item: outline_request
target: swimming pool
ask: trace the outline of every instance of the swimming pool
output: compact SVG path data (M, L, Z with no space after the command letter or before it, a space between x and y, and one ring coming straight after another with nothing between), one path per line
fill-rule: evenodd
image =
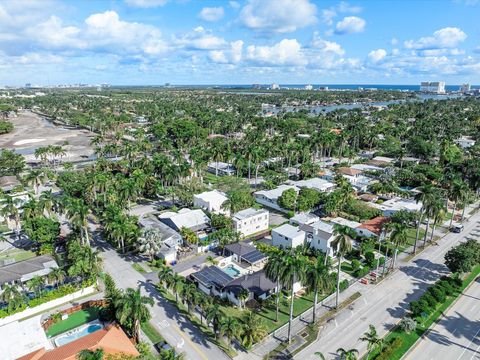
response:
M223 271L232 277L235 278L239 277L241 274L241 272L233 265L228 265L228 266L222 269Z
M92 322L88 324L78 327L58 336L54 341L57 347L67 344L80 338L90 334L103 328L103 326L98 322Z

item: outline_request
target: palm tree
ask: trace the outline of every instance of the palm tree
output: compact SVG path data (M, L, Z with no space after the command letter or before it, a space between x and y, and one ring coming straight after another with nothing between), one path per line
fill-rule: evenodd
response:
M240 330L240 324L237 318L232 316L225 316L220 322L219 329L221 336L226 336L228 340L228 343L231 344L234 337L237 336Z
M52 268L50 272L47 276L48 281L52 281L56 284L61 283L64 281L65 277L65 273L63 269L59 268Z
M197 292L197 301L196 299L197 305L200 309L200 316L201 324L203 324L203 319L206 312L211 303L209 297L207 297L207 295L201 291Z
M333 248L337 258L337 275L336 298L336 303L335 307L338 308L339 303L340 281L340 275L342 258L348 253L352 250L352 239L349 235L349 229L344 226L340 226L336 225L334 228L334 233L335 237L331 244L332 248Z
M34 291L36 298L39 295L40 291L44 284L44 279L41 277L37 275L36 275L26 283L27 287L29 290Z
M50 217L52 212L54 208L56 203L52 190L45 190L47 191L43 191L39 198L39 202L38 204L42 214L45 210Z
M206 263L211 265L215 265L219 263L218 262L217 260L213 258L214 257L210 255L206 257Z
M434 232L437 224L444 220L445 212L445 202L441 195L440 191L436 191L429 202L428 209L429 216L433 221L430 241L433 241ZM426 240L428 235L426 231L424 238L423 246L425 247Z
M175 274L169 279L169 283L168 285L175 295L176 301L178 304L178 296L182 289L185 284L185 280L184 279L181 275Z
M276 252L274 253L270 253L267 263L264 268L265 273L268 278L276 282L276 313L275 322L278 322L279 316L279 311L281 288L281 273L283 266L283 257L282 252Z
M83 244L90 245L88 229L88 216L90 212L90 209L81 198L69 198L66 203L66 214L73 227L80 230L80 235Z
M360 341L364 341L367 342L367 348L368 352L367 356L367 360L371 352L378 348L382 349L383 345L383 341L384 340L379 337L376 329L375 326L370 324L369 327L369 331L365 332L362 337L359 338Z
M428 215L429 205L434 192L434 187L430 184L419 186L418 190L421 191L415 195L415 199L417 203L422 201L422 206L420 218L419 218L416 232L416 236L414 246L413 253L416 253L417 244L419 239L421 224L425 216L427 216L427 224L425 234L428 232L429 224L430 219Z
M191 306L195 304L194 303L196 299L197 288L196 287L193 283L184 284L180 290L180 294L183 299L183 300L187 305L188 311L190 314L191 310Z
M91 350L85 349L80 351L77 355L78 360L103 360L104 358L104 350L100 348L95 350Z
M151 316L147 305L153 306L154 302L151 297L143 296L141 295L140 288L135 289L127 288L122 296L116 300L115 304L116 310L116 316L120 324L125 326L130 329L136 342L139 340L140 328L141 323L149 320Z
M217 337L217 333L221 322L225 315L221 309L219 304L214 304L209 307L208 308L206 312L206 316L207 321L212 323L215 336L216 339Z
M342 360L356 360L358 359L358 355L359 353L357 349L352 349L346 350L342 348L340 348L336 351L339 356L339 359Z
M312 322L314 324L316 320L316 316L318 299L318 292L326 292L330 290L333 286L333 282L329 272L330 263L326 265L321 257L317 257L316 261L309 263L306 268L306 281L308 286L314 293L313 317Z
M262 339L267 335L267 331L265 326L263 322L259 316L251 311L247 311L244 315L241 320L241 325L240 338L243 346L247 349L251 348L252 345Z
M167 284L170 283L171 279L173 275L173 269L167 266L163 266L159 271L158 275L159 281L165 288L166 289L168 288Z
M294 301L295 294L294 289L297 282L303 283L305 280L305 271L306 258L298 251L291 249L290 252L285 253L281 271L280 276L281 281L285 286L290 288L291 292L290 297L290 313L288 329L287 340L289 343L291 340L291 328L293 319Z
M453 180L448 189L449 198L454 202L452 210L452 214L449 226L451 229L453 222L458 202L465 198L465 194L467 193L468 189L468 188L464 182L460 180L456 179L457 180Z
M11 311L16 309L25 303L25 297L21 292L18 286L14 284L15 285L4 284L2 289L3 291L0 295L1 300L8 304L8 310Z
M20 199L14 197L9 195L3 195L2 207L0 209L0 214L4 217L14 221L15 227L16 236L19 237L20 229L20 213L18 208L20 205Z
M239 298L240 303L240 307L244 307L245 306L245 302L248 298L250 295L249 291L245 289L241 289L237 296L238 300Z
M326 360L326 357L322 354L324 353L318 352L313 353L321 360Z
M395 245L394 246L395 249L392 264L392 269L395 267L396 259L399 247L407 243L408 239L408 231L407 227L403 224L399 223L394 223L392 224L393 228L390 234L390 242Z

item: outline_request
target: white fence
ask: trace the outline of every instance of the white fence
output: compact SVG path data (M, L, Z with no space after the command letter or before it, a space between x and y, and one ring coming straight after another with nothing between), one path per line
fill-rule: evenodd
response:
M12 322L20 320L45 311L72 301L79 298L92 294L96 292L95 285L93 285L88 287L67 295L60 298L55 299L32 308L28 308L23 311L14 314L1 319L0 320L0 326L2 326Z

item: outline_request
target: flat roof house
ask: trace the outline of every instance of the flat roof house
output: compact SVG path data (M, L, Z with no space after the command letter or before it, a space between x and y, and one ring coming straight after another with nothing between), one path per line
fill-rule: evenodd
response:
M301 188L305 188L314 189L320 192L328 192L333 190L336 186L335 184L322 178L317 177L310 179L306 180L294 181L290 181L289 183L301 189Z
M208 164L207 170L211 173L215 174L219 176L230 176L235 175L235 171L236 171L233 165L228 163L220 162L212 162Z
M333 250L331 244L335 237L333 234L334 232L334 228L333 224L330 224L320 220L310 225L301 225L300 228L302 230L307 234L307 240L312 248L319 250L328 255L331 256L333 255Z
M370 205L382 211L384 216L391 216L395 213L399 211L404 210L410 212L420 211L422 207L422 203L420 202L417 203L414 199L408 199L397 197L395 197L384 202L380 204L375 203L371 203Z
M316 215L312 213L307 213L303 212L305 213L298 213L289 219L289 223L292 225L296 226L305 225L309 225L316 222L320 220L320 218Z
M173 212L168 212L157 215L161 221L176 231L180 232L182 228L186 228L196 232L209 228L209 224L210 220L206 214L200 209L196 209L192 210L187 208L179 210L177 213Z
M223 203L228 200L227 196L223 192L216 190L208 191L198 194L193 195L193 203L195 207L199 207L212 213L220 214L220 213L224 214L228 214L228 211L222 209Z
M289 224L284 224L272 230L272 242L273 246L285 248L295 248L305 243L306 235L305 231L301 230L297 227L293 226Z
M236 213L232 217L234 229L239 232L245 237L258 233L262 231L268 230L269 226L269 212L264 209L259 209L250 208L243 210Z
M33 258L13 263L0 267L0 288L5 284L15 284L24 283L36 276L47 276L54 268L58 268L58 264L52 256L48 255L42 255Z
M276 188L271 190L263 190L255 192L254 195L256 202L271 208L284 212L286 212L286 210L280 207L277 202L279 197L281 196L283 192L289 189L294 189L298 194L299 190L296 186L290 185L281 185Z

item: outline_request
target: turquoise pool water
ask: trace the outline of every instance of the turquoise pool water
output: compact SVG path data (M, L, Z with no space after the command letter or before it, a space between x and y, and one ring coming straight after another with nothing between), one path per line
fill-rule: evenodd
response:
M58 347L69 343L87 335L99 330L103 328L102 324L95 323L93 324L87 324L69 331L66 333L57 337L55 340L55 345Z
M223 268L223 271L232 277L235 278L239 277L241 273L240 272L239 270L234 267L236 266L230 265L226 266L228 267Z

